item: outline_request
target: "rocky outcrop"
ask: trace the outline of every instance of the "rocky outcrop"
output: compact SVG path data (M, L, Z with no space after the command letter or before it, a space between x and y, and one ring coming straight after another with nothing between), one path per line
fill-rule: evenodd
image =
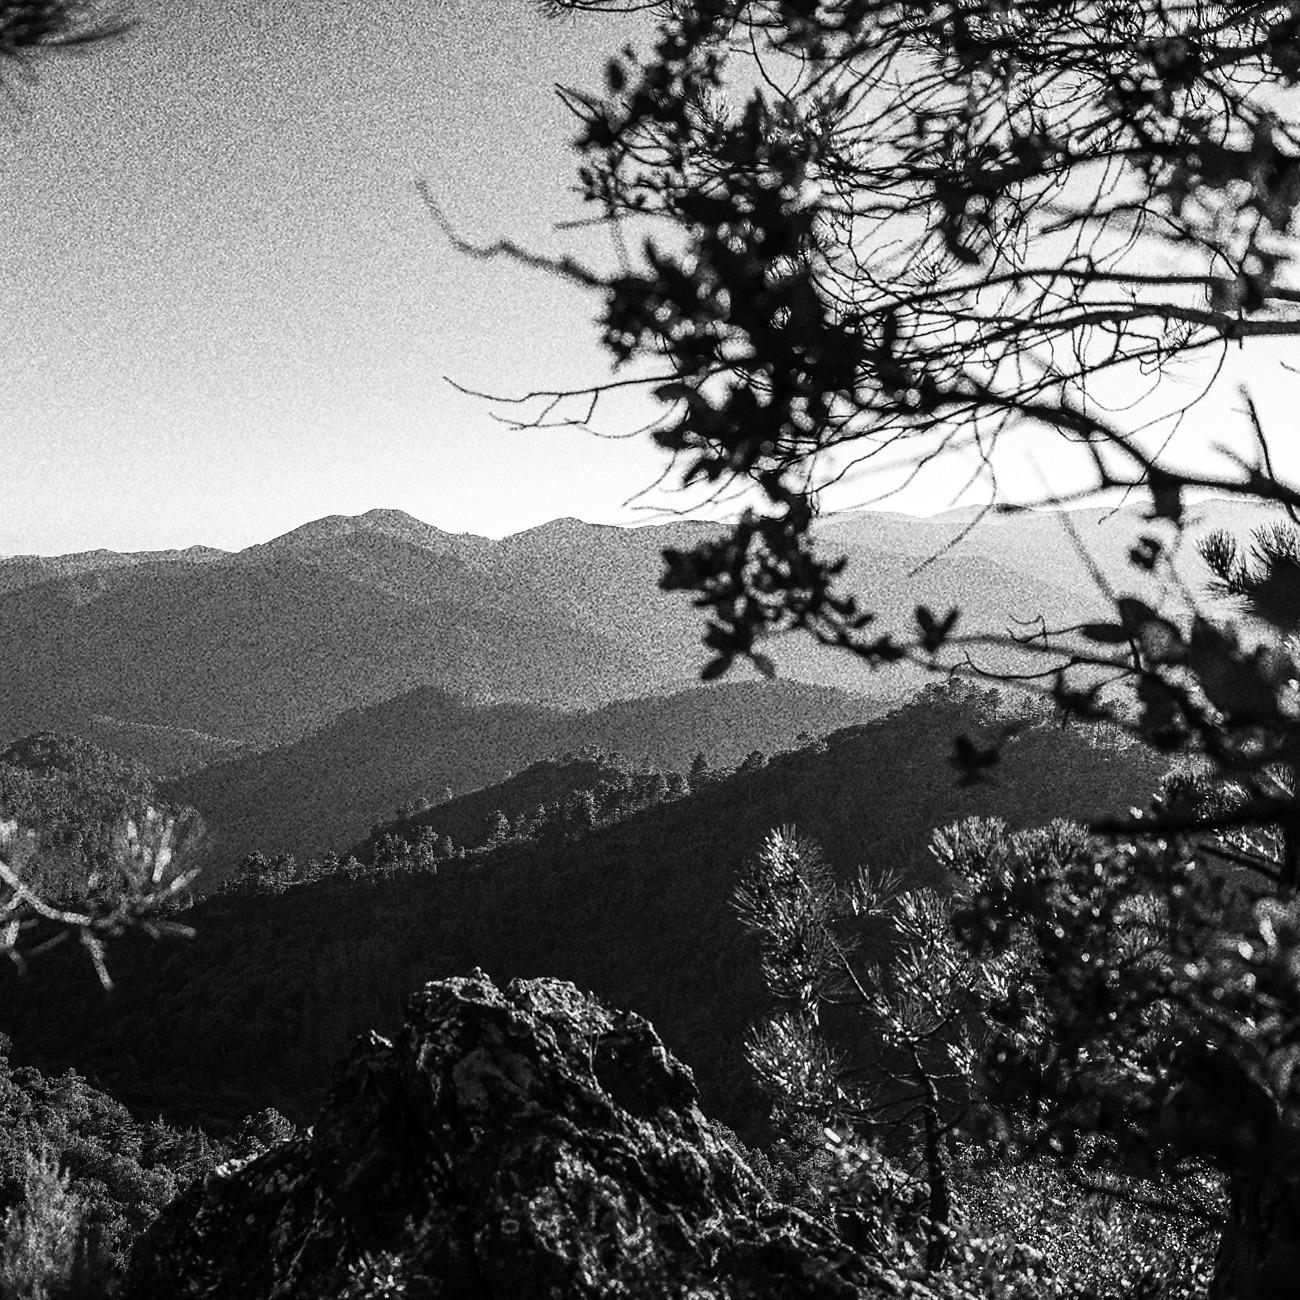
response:
M126 1293L133 1300L202 1296L230 1300L287 1300L394 1295L462 1300L565 1300L626 1298L852 1300L871 1293L862 1264L831 1232L796 1210L776 1204L734 1148L715 1131L697 1108L693 1076L664 1047L647 1020L610 1010L563 981L516 981L502 991L478 970L468 977L430 983L409 1000L406 1025L392 1043L374 1034L364 1037L340 1067L314 1130L247 1162L224 1165L174 1201L136 1247Z

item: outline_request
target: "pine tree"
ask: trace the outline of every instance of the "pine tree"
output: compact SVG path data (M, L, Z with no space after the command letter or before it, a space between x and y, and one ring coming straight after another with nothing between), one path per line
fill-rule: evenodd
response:
M591 789L583 789L569 793L561 805L560 821L566 838L571 842L583 839L595 826L598 819L598 809L595 794Z
M68 1174L60 1169L59 1154L46 1144L24 1154L23 1199L6 1214L0 1257L0 1294L7 1300L56 1300L84 1284L92 1268L91 1249L83 1224L83 1207L80 1199L70 1190Z
M921 1169L927 1197L927 1262L932 1269L944 1263L953 1211L949 1140L970 1102L974 1085L972 1034L983 1028L980 1012L992 972L961 951L952 934L949 903L930 890L898 891L890 880L875 881L864 871L846 885L838 882L815 845L787 827L772 832L743 872L733 898L741 923L760 940L763 976L771 997L784 1008L749 1034L749 1059L774 1105L774 1117L786 1134L819 1133L827 1124L900 1143ZM889 926L888 960L865 964L854 956L863 922L873 920ZM851 1042L840 1029L832 1042L822 1022L828 1007L847 1009L859 1030Z
M503 810L498 809L489 815L487 832L484 843L488 846L494 846L505 842L510 838L511 830L509 819Z

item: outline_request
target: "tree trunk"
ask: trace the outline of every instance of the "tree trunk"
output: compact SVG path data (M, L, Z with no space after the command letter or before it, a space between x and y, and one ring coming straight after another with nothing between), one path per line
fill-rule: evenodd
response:
M928 1211L929 1225L926 1262L928 1268L933 1271L942 1267L947 1261L949 1250L947 1231L951 1221L951 1199L949 1161L946 1139L947 1133L939 1114L940 1098L934 1080L923 1064L918 1051L913 1046L911 1054L925 1097L922 1109L924 1128L924 1157L928 1190Z
M924 1111L925 1133L925 1153L929 1196L928 1211L930 1226L927 1248L927 1267L932 1271L941 1268L947 1261L949 1250L947 1232L951 1219L951 1200L946 1135L934 1108L926 1104Z
M1300 1295L1300 1177L1265 1171L1239 1172L1231 1178L1229 1212L1216 1255L1214 1276L1206 1300L1296 1300Z

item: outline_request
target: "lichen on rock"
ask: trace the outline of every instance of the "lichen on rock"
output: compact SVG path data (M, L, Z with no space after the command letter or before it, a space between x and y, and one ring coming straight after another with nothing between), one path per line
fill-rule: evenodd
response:
M408 1001L406 1023L393 1041L366 1034L339 1067L314 1129L242 1164L222 1167L178 1197L136 1246L127 1287L128 1300L199 1297L215 1300L367 1300L387 1294L450 1300L662 1300L734 1300L771 1295L797 1300L848 1300L873 1293L863 1264L828 1229L796 1210L774 1203L763 1184L698 1110L692 1073L665 1049L649 1022L634 1014L610 1010L565 981L515 980L503 990L479 972L428 984Z

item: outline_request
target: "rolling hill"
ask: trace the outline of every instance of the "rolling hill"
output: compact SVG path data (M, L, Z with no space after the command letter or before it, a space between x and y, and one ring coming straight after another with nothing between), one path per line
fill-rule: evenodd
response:
M482 966L496 979L545 974L566 978L612 1002L650 1016L670 1047L695 1069L709 1111L749 1132L760 1110L742 1059L745 1029L764 1008L756 951L735 922L728 904L737 869L773 826L792 823L821 842L834 867L893 868L913 883L939 880L926 848L932 829L966 815L997 814L1020 826L1062 815L1088 815L1144 801L1161 774L1157 757L1043 721L1029 727L1011 744L991 783L959 788L946 761L955 733L980 734L990 717L986 698L934 691L898 711L597 827L576 840L519 840L419 871L343 873L276 893L227 893L202 902L185 915L198 933L192 942L160 944L129 935L110 954L117 987L111 998L95 993L81 955L55 953L32 966L21 987L0 989L0 1027L13 1035L15 1055L42 1065L70 1062L137 1107L177 1119L230 1119L269 1104L298 1116L309 1113L332 1061L358 1031L395 1025L404 995L422 980Z
M685 522L629 530L562 519L501 540L445 533L398 511L377 510L355 517L329 516L237 554L204 549L134 555L104 553L0 560L0 741L41 730L75 731L172 773L298 740L344 714L429 687L480 702L585 710L624 700L679 691L696 681L705 656L699 645L702 620L686 598L657 590L661 549L708 537L713 525ZM1118 589L1143 591L1151 582L1128 565L1127 550L1146 525L1139 507L1071 513L1069 533L1055 513L989 516L972 529L969 511L925 519L866 511L821 522L821 546L848 555L847 582L879 616L879 627L908 631L917 605L962 609L959 632L995 638L1039 619L1058 627L1096 616L1103 600L1073 536ZM874 671L798 637L773 641L772 656L785 679L894 699L925 680L919 670ZM1259 520L1221 502L1195 506L1201 532L1226 524L1240 533ZM989 672L1021 670L1029 660L1014 645L985 646L976 661ZM1190 542L1183 544L1183 576L1195 590L1204 578Z
M821 734L866 721L883 711L880 700L793 682L740 682L697 687L670 695L620 701L592 711L570 712L528 704L479 704L432 687L422 687L380 704L350 711L293 744L216 765L164 785L168 798L201 808L214 850L206 880L215 883L234 862L252 850L303 855L345 850L401 806L439 795L446 786L459 795L494 783L537 760L591 747L618 752L661 768L685 770L700 751L715 765L734 765L753 749L769 752L792 747L802 734Z
M270 744L300 735L346 710L431 684L483 699L594 703L690 682L686 648L675 663L660 663L652 653L557 619L545 610L543 597L511 600L465 575L464 568L400 544L371 546L368 541L324 565L311 555L263 554L220 562L128 565L39 583L0 597L0 660L11 666L0 681L3 739L42 729L80 730L98 716L129 724L183 728L243 743Z

